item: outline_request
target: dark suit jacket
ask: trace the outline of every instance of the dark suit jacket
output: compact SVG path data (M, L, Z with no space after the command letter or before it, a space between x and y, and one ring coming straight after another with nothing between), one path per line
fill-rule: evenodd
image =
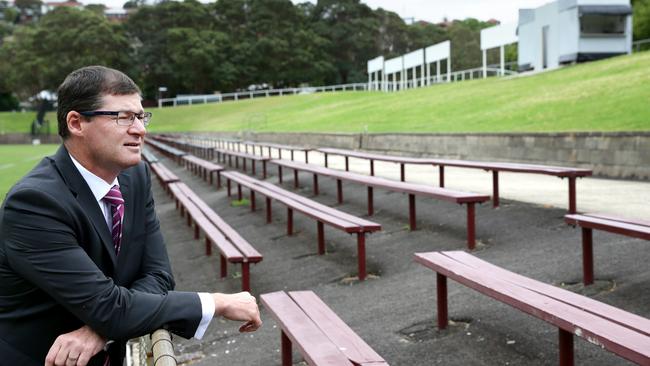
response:
M172 291L174 283L151 192L149 171L143 163L123 171L118 178L125 203L122 244L119 256L115 255L111 235L103 215L90 189L74 165L63 145L54 156L45 158L10 190L0 210L0 365L43 365L46 354L57 336L87 325L103 336L117 342L109 348L113 365L121 365L124 341L163 328L187 338L193 337L201 318L201 306L198 294ZM106 355L101 351L90 364L101 364Z

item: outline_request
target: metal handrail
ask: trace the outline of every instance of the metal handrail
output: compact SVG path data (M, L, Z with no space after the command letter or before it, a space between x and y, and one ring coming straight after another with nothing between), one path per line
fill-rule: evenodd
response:
M177 366L178 364L171 339L171 335L167 330L159 329L154 332L150 335L146 335L129 341L129 352L127 352L126 363L127 366Z

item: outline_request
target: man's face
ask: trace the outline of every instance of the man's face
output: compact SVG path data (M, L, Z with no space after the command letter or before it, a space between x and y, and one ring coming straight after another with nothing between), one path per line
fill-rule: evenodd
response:
M131 126L123 126L116 123L115 116L94 116L84 127L84 144L90 158L89 162L94 169L88 169L100 176L107 174L116 176L122 170L138 164L141 158L141 151L146 130L142 122L136 118ZM97 110L104 111L124 111L138 114L143 112L140 95L135 93L130 95L106 95L102 97L102 106Z

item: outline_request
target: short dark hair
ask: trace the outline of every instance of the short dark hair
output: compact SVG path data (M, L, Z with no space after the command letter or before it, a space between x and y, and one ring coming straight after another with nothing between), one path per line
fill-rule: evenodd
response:
M120 71L102 66L88 66L76 70L68 75L58 89L58 105L57 109L58 131L59 135L65 140L69 135L69 132L66 121L67 115L70 111L90 111L95 110L101 107L102 99L103 95L120 95L141 94L140 90L133 80Z

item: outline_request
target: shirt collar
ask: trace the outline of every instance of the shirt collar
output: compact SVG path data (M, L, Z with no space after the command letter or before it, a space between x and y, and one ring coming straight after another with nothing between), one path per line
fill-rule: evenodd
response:
M105 181L94 174L81 165L70 153L69 155L72 161L84 179L91 190L96 200L99 202L103 199L113 186L116 185L119 187L119 183L117 177L114 179L113 183L109 184Z

